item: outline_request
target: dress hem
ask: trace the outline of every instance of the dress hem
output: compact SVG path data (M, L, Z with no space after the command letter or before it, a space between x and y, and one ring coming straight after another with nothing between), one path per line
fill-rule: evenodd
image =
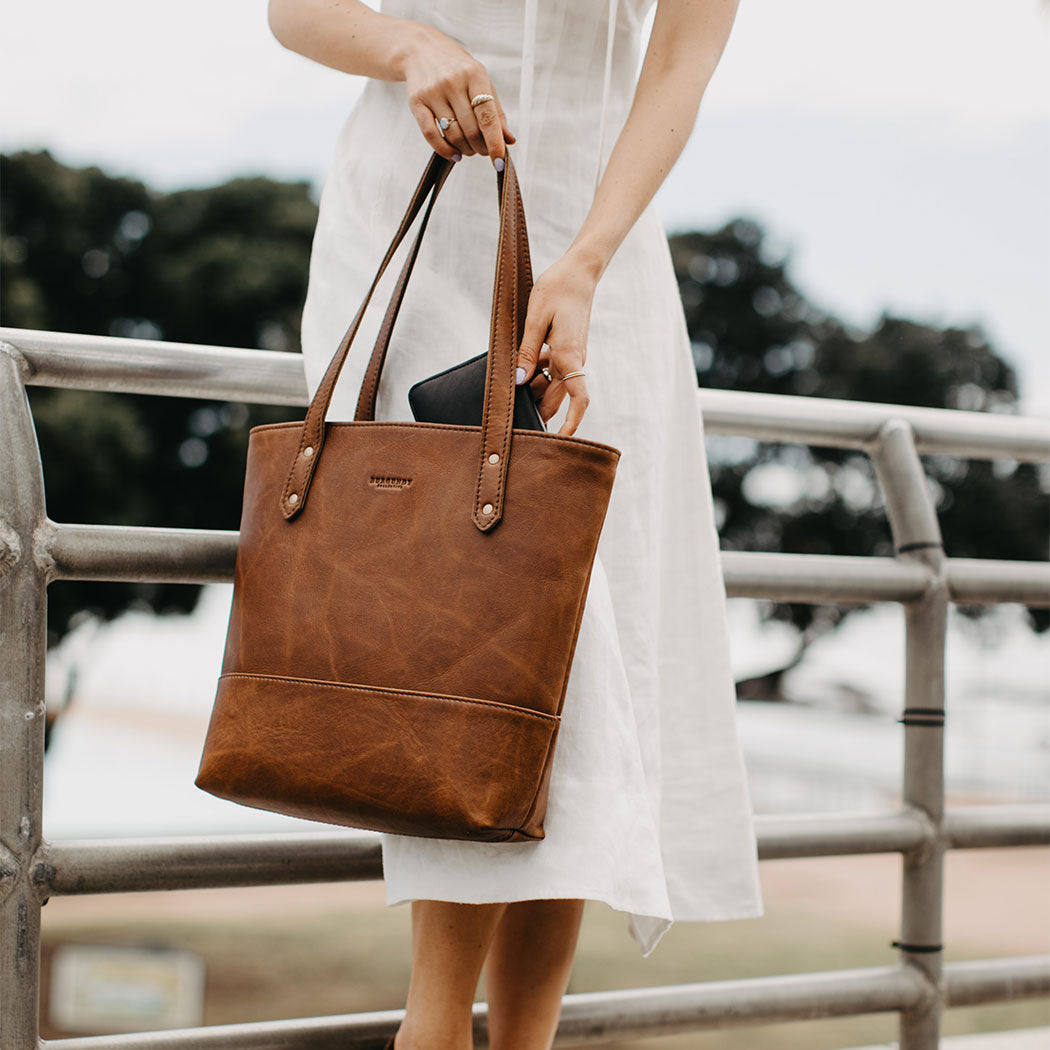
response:
M643 958L648 958L670 927L677 922L717 922L759 918L765 915L764 905L760 903L729 911L709 912L693 912L686 916L672 916L633 910L629 905L612 903L605 894L593 892L546 893L539 897L517 897L509 900L504 896L473 892L470 900L459 900L447 894L427 898L407 896L387 897L386 907L395 907L423 899L443 900L451 903L478 904L509 903L522 900L543 899L561 900L578 899L604 904L613 910L625 914L630 919L630 934L640 948ZM644 937L635 929L635 922L645 920L666 924Z

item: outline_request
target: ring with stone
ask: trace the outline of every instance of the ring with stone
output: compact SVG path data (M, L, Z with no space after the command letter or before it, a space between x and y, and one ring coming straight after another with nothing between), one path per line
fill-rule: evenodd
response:
M457 122L457 118L453 117L442 117L438 119L439 128L443 131L448 129L452 124Z

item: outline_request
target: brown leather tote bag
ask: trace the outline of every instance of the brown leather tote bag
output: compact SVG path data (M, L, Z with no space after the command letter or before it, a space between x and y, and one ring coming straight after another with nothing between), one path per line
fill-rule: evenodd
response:
M393 325L431 210L453 163L433 154L373 283L309 405L305 421L255 426L250 432L231 612L217 692L195 785L240 804L333 824L424 837L501 841L542 840L552 758L590 575L620 452L605 444L512 427L515 357L522 334L532 278L522 199L508 150L504 172L497 175L500 221L483 417L480 427L374 420L375 398ZM376 284L429 196L425 213L394 292L364 379L354 421L325 421L332 391Z

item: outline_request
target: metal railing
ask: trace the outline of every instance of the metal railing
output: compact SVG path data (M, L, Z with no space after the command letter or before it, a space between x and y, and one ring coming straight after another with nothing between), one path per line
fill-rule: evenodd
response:
M900 1014L900 1050L931 1050L938 1045L942 1008L1045 995L1050 989L1050 955L942 963L943 858L946 850L1050 844L1050 804L962 807L945 812L943 751L945 630L949 602L1050 604L1050 564L946 558L919 453L1050 461L1050 422L1019 417L796 397L704 390L699 394L708 433L862 450L872 459L897 549L892 559L727 552L722 555L728 594L809 603L898 602L906 613L903 805L897 811L756 817L761 859L897 852L904 858L898 963L891 966L566 996L556 1045L580 1044L725 1026L889 1011ZM0 1041L5 1050L232 1048L378 1050L397 1026L401 1011L45 1041L39 1040L40 908L53 895L382 878L379 841L352 833L47 842L42 832L46 586L57 578L208 583L233 579L236 532L57 523L46 516L41 465L26 384L305 406L307 390L299 354L0 329L0 454L4 483L0 499L0 913ZM485 1045L484 1004L476 1005L478 1045Z

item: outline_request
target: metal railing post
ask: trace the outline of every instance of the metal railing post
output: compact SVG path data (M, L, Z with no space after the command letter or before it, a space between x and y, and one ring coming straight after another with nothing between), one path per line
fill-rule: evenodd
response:
M0 1042L5 1050L37 1050L39 1039L40 900L30 878L32 858L41 842L42 786L44 742L44 677L46 642L46 569L34 546L39 527L45 520L43 477L35 431L23 379L24 359L12 348L0 342L0 460L4 465L0 506L0 772Z
M902 559L921 562L930 570L930 581L923 596L905 604L906 638L904 732L903 804L930 822L933 834L917 847L902 852L902 904L899 949L902 964L920 972L926 979L931 993L921 1004L901 1012L899 1050L936 1050L939 1044L940 1018L944 1002L942 982L942 951L944 774L943 750L945 653L948 598L942 536L911 427L901 419L889 419L882 427L870 453L883 493L897 555Z

